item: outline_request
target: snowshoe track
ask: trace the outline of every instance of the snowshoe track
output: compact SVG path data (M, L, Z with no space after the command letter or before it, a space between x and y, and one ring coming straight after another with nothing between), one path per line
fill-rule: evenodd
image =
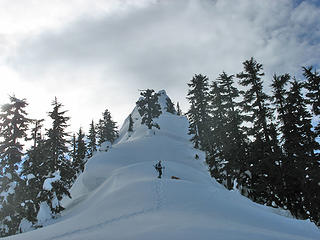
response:
M157 179L152 182L154 194L153 192L154 200L154 207L146 209L144 209L129 214L125 214L118 217L112 218L98 224L94 224L94 225L88 227L75 230L61 234L51 238L48 238L48 240L53 240L65 238L65 239L69 239L72 235L93 231L96 229L102 228L106 226L107 225L121 221L130 219L138 216L141 215L153 212L160 210L164 206L165 202L163 184L164 186L164 180L162 179Z

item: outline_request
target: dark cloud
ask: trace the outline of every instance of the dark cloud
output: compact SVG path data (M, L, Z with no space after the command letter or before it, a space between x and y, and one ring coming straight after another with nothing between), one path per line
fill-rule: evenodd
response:
M273 1L239 0L233 1L223 0L211 1L207 0L191 1L153 1L145 7L129 9L120 13L115 13L97 17L87 16L57 30L43 32L36 36L30 36L23 41L17 51L16 55L11 57L10 62L25 77L59 92L64 84L63 90L81 94L85 87L91 105L108 102L114 109L118 117L128 113L122 109L132 105L138 94L137 90L141 88L167 89L168 93L172 95L175 101L182 101L185 107L186 84L195 73L203 73L214 79L223 70L233 74L240 71L244 60L254 55L265 67L268 79L274 72L298 74L301 66L316 64L320 59L319 23L320 8L309 1L298 3L289 0Z

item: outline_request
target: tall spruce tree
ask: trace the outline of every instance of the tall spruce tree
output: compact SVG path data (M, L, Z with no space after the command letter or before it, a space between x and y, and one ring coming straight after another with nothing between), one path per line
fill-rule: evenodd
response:
M34 126L31 130L31 138L33 145L27 151L27 155L25 160L22 165L21 174L25 180L24 193L24 217L35 226L37 226L37 215L39 211L40 207L41 199L39 196L41 195L43 184L46 178L47 168L45 159L47 158L47 150L46 146L45 141L41 132L43 119L41 120L34 120L33 122Z
M103 113L103 118L99 120L99 123L97 127L98 137L98 142L100 146L103 142L107 141L111 143L113 143L116 139L118 136L118 132L116 124L117 123L113 121L112 118L111 114L107 108Z
M86 145L84 140L85 136L86 135L82 132L82 128L80 128L78 134L77 133L76 146L75 157L73 160L73 164L72 162L73 168L77 173L82 172L84 171L84 167L86 162L86 158L85 160L87 150Z
M97 145L96 136L97 134L95 126L93 119L90 125L89 134L87 138L88 138L87 150L88 148L87 154L88 158L92 157L95 151L96 153L97 149Z
M291 78L289 74L282 75L278 76L274 73L272 84L271 86L273 90L273 101L275 105L279 115L278 118L280 121L282 126L286 126L287 124L287 119L285 118L286 114L286 100L288 92L285 90L286 86Z
M33 141L33 148L36 148L42 138L43 138L41 130L43 127L44 118L39 120L32 120L32 123L34 123L34 127L31 130L31 138L27 139Z
M316 134L312 130L312 126L311 122L312 116L307 110L306 101L302 94L302 84L294 80L291 84L290 92L288 93L287 102L286 116L287 120L287 124L291 129L287 131L285 136L283 137L287 137L287 134L292 134L287 140L284 144L284 149L289 153L299 156L298 152L299 153L307 154L308 156L315 157L315 150L319 150L319 145L316 141ZM292 144L295 142L297 144Z
M152 129L152 127L156 127L156 128L160 129L160 127L157 123L153 121L154 118L158 118L162 112L161 107L158 101L159 94L155 93L153 89L149 89L141 91L140 95L143 96L136 102L138 109L139 114L142 118L141 124L146 124L148 128L148 129Z
M306 95L308 104L312 105L311 106L312 111L316 116L320 116L320 75L315 69L313 72L313 67L303 67L303 74L306 78L306 82L304 86L308 91ZM320 137L320 121L318 121L318 123L315 129L316 132L318 137Z
M228 75L224 72L220 74L217 80L220 88L220 92L224 108L226 109L225 136L225 141L223 149L225 158L228 163L227 169L231 176L228 176L227 186L230 190L234 183L235 179L241 189L248 188L247 184L248 178L247 172L248 168L247 155L247 144L246 137L244 134L242 125L243 123L243 118L240 113L240 108L239 103L235 100L240 96L240 92L234 85L234 75Z
M247 169L246 160L246 146L245 137L241 129L242 119L239 112L238 103L234 102L239 95L238 89L233 86L233 75L228 76L224 71L211 86L210 97L211 136L212 138L211 142L210 155L206 157L210 168L210 163L217 165L214 169L220 181L224 183L227 188L231 189L233 186L236 179L239 185L240 183L243 189L246 185L247 177L245 173Z
M263 92L263 83L261 77L264 76L262 64L258 63L253 57L249 60L243 61L244 71L236 75L240 79L239 83L243 86L248 88L243 93L242 109L247 115L245 116L247 121L253 125L248 128L247 135L253 139L253 142L250 144L249 155L250 162L249 163L251 176L250 183L251 192L250 197L255 201L270 205L274 202L274 181L278 181L277 177L280 170L276 163L279 157L275 155L279 146L271 144L274 143L271 132L273 128L271 122L272 111L269 105L269 96Z
M28 105L25 99L19 99L14 96L10 96L10 102L1 106L0 121L0 168L1 166L0 176L0 236L7 236L15 234L19 232L19 226L22 219L21 211L22 213L23 211L21 204L23 201L23 191L20 190L23 188L23 182L19 176L18 171L18 165L22 163L23 149L23 145L22 141L27 137L26 133L30 119L27 118L27 114L25 110L26 106Z
M302 94L302 84L295 80L291 82L291 88L287 95L287 104L285 110L285 114L286 124L283 128L283 145L286 155L283 168L285 170L286 196L287 200L286 203L287 207L293 215L299 218L310 218L310 214L314 216L320 216L315 212L319 209L319 205L315 199L314 194L315 192L319 192L319 186L313 181L317 181L317 175L314 175L314 170L319 170L319 160L315 154L315 150L319 149L319 143L316 142L316 134L312 131L311 116L309 112L307 111L306 102ZM311 203L312 207L305 208Z
M60 109L64 106L55 98L53 102L52 101L53 110L49 112L49 116L52 120L52 127L48 129L46 134L47 136L46 144L47 152L47 157L45 160L47 175L46 173L47 179L51 178L52 183L49 185L44 184L44 187L40 194L41 202L42 207L48 206L51 210L53 215L60 212L64 209L60 202L65 195L71 197L69 191L73 181L75 174L70 159L67 157L69 140L70 135L65 131L68 126L68 121L70 118L65 116L67 111L63 111Z
M76 158L77 146L76 139L76 135L74 132L72 136L71 146L72 150L71 151L71 158L74 159Z
M226 171L226 161L224 157L223 147L225 140L225 134L224 134L226 119L226 109L224 109L222 101L221 90L218 86L217 82L212 82L210 92L210 102L208 102L209 107L210 119L210 145L207 153L206 160L209 166L210 173L217 181L226 185L226 181L228 173Z
M106 141L106 139L104 133L104 123L102 119L99 119L99 120L96 126L97 132L98 144L100 147L102 143Z
M318 199L320 199L320 187L318 183L320 182L320 177L319 173L320 169L319 162L320 157L319 144L315 153L315 158L318 164L314 163L312 168L308 168L307 173L309 177L307 180L305 190L305 200L306 198L305 204L309 202L306 208L309 210L308 214L310 220L314 222L320 227L320 205ZM303 73L307 80L304 86L308 91L306 95L307 99L307 103L312 106L311 107L313 114L318 117L318 124L313 128L318 138L318 143L320 138L320 123L319 119L320 113L320 74L315 69L313 72L313 67L304 67L303 69L304 73Z
M269 145L268 148L271 148L270 143L270 138L268 128L268 119L271 115L270 110L268 107L268 102L269 98L263 91L263 83L261 77L264 76L262 64L258 63L253 57L249 60L243 61L244 71L236 75L240 79L239 83L243 86L248 88L243 94L243 98L244 98L242 103L243 111L248 114L246 121L253 123L253 127L249 130L248 135L252 136L256 139L260 139Z
M188 115L189 125L189 129L188 134L193 136L192 137L190 140L194 144L194 148L199 149L201 145L201 142L199 134L199 127L197 123L201 122L200 121L199 118L199 114L197 110L193 101L192 101L190 105L190 108L187 114Z
M190 123L189 130L189 134L194 134L194 136L191 140L195 145L196 148L199 143L199 147L203 150L208 150L210 145L210 127L208 111L209 93L208 78L200 74L194 76L189 84L188 83L189 89L187 97L190 104L190 109L187 114Z
M312 106L312 111L317 115L319 115L320 113L320 74L315 69L313 72L313 68L312 66L310 67L303 67L303 74L306 78L307 81L306 82L304 86L307 88L308 92L306 95L308 99L308 104L309 102Z
M276 187L276 196L278 197L277 201L277 205L286 208L287 204L287 199L288 201L287 194L288 194L287 189L290 189L292 187L288 187L293 183L293 185L295 181L291 181L286 172L290 172L294 171L294 167L288 159L285 152L283 150L283 145L286 145L286 139L289 135L290 129L290 119L288 119L287 110L288 110L287 105L288 91L285 89L291 78L290 74L278 75L274 74L273 79L271 86L273 90L273 102L276 108L278 117L277 116L278 122L278 128L282 134L280 135L282 136L280 142L282 146L282 150L279 155L278 164L280 169L279 176L279 181Z

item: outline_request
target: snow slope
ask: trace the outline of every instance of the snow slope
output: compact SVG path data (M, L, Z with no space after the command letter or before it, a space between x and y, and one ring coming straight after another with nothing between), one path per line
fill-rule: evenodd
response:
M126 119L121 130L119 139L107 152L103 151L97 152L87 163L84 173L80 175L71 192L73 199L63 201L66 208L61 217L47 223L47 227L7 238L28 240L41 239L53 240L58 239L78 240L99 239L134 239L138 240L175 239L200 239L247 240L251 239L268 240L276 239L283 240L320 239L320 230L308 221L297 220L275 214L271 208L256 204L245 198L236 192L228 191L211 178L204 163L204 154L197 150L193 149L187 134L188 122L184 116L179 116L168 113L164 111L166 94L161 90L160 102L164 113L157 120L161 128L160 130L150 130L140 124L140 117L136 107L131 114L134 121L134 132L127 133L129 118ZM157 174L153 166L158 160L162 160L165 167L163 179L156 178ZM182 180L171 180L170 176L177 176ZM199 160L194 159L196 153L200 156Z

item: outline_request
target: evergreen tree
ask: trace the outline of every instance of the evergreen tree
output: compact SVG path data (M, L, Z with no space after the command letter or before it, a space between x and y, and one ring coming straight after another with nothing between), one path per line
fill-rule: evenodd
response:
M85 159L87 150L86 147L86 145L84 139L85 136L83 132L82 133L82 128L80 128L78 133L77 136L75 148L75 155L73 161L73 168L77 173L85 171L84 170L84 168L86 161Z
M286 157L283 163L283 167L285 176L286 196L286 206L291 212L295 216L299 218L310 218L310 215L319 217L319 213L315 211L319 210L319 204L317 200L315 200L314 193L319 191L319 187L313 182L318 180L318 176L314 174L314 170L319 170L319 164L318 159L315 153L315 150L319 149L319 143L316 142L316 134L312 131L311 116L307 110L306 102L302 94L302 84L294 80L291 84L290 90L287 94L285 113L283 122L286 122L282 129L283 137L283 146L285 151ZM305 208L311 203L312 207Z
M316 134L312 131L311 116L307 109L306 102L302 94L302 84L294 80L291 84L290 93L289 91L287 99L286 116L287 121L286 123L286 127L289 128L287 131L283 131L285 139L284 148L287 153L291 155L295 155L306 154L313 157L315 156L315 150L319 150L319 145L316 141ZM287 134L293 134L290 136Z
M218 181L223 182L229 190L233 187L235 180L244 187L245 186L246 178L245 172L247 169L246 162L246 156L245 151L246 147L245 138L241 129L242 120L235 99L239 96L239 92L233 85L233 75L228 76L224 71L211 86L210 97L211 137L212 138L209 157L207 155L207 160L212 173Z
M190 108L188 112L189 128L188 134L193 136L192 137L190 140L190 141L194 143L194 148L199 149L200 147L201 142L199 134L199 127L197 123L201 122L200 121L199 118L199 114L197 110L193 101L192 101L190 105Z
M27 151L27 155L26 159L23 163L22 167L21 174L25 182L23 192L24 190L24 203L23 201L24 208L23 217L33 224L35 227L37 224L37 215L40 208L41 199L39 196L41 195L43 184L46 178L47 168L45 160L47 157L47 150L45 140L42 135L41 131L43 119L41 120L33 120L34 126L31 131L32 135L31 139L33 142L33 146Z
M279 119L282 125L285 126L287 125L286 118L285 119L286 112L286 108L285 110L286 104L287 92L285 88L290 79L291 78L289 74L282 75L278 76L274 74L272 83L273 93L273 101L276 107L279 114Z
M268 102L269 98L263 91L263 83L261 77L264 76L262 64L258 63L253 57L249 60L243 61L244 71L236 75L240 79L239 83L245 87L249 87L249 89L245 91L243 95L244 99L242 103L243 108L244 112L249 114L246 120L249 122L254 123L252 127L247 134L252 136L256 139L260 139L264 142L268 144L268 148L270 148L270 138L268 128L268 118L270 118L271 113L268 107Z
M176 114L176 111L174 105L169 97L167 97L166 100L166 108L167 112L174 114Z
M48 138L46 141L47 154L47 158L45 160L47 175L46 173L47 179L50 178L52 179L52 184L44 188L40 193L41 205L48 205L52 211L53 215L65 209L62 207L60 202L65 195L71 197L69 191L73 181L75 174L75 172L72 167L71 162L67 157L69 140L68 139L69 135L66 131L68 124L69 117L66 117L65 115L67 111L60 111L63 105L57 101L56 97L52 103L53 109L49 114L49 116L52 120L52 127L48 130L46 134Z
M182 112L178 101L177 104L177 115L180 116L182 115Z
M272 111L269 105L269 97L263 91L263 83L261 77L264 76L262 64L258 63L253 57L249 60L243 62L244 71L236 75L240 80L241 85L248 88L243 94L242 108L244 112L249 114L245 116L248 122L252 123L252 127L248 128L247 135L253 139L253 141L250 145L249 154L249 163L251 176L250 183L249 183L252 190L250 196L254 201L271 205L274 200L274 181L276 180L280 170L276 163L279 157L275 154L280 146L273 146L272 143L273 143L271 133L271 121Z
M316 116L320 116L320 75L316 70L312 71L314 67L303 67L304 74L303 72L303 74L306 78L306 82L304 86L308 91L306 95L307 99L308 99L307 102L311 105L312 111ZM316 127L315 128L316 134L317 132L318 137L320 137L320 121L318 121L318 123Z
M85 135L82 130L82 128L80 128L78 134L77 145L77 149L78 147L77 152L79 154L77 154L79 158L80 159L84 160L85 159L87 150L85 142Z
M223 151L227 164L228 162L226 172L230 174L227 177L227 188L231 189L234 184L235 179L236 180L240 189L248 188L247 184L249 176L246 174L249 168L247 160L247 144L246 137L244 134L242 125L243 123L243 118L240 113L240 108L239 103L235 101L239 97L240 92L234 85L234 75L228 75L224 72L220 74L217 80L220 88L220 92L222 100L223 105L226 110L225 125L225 133Z
M306 101L311 107L313 114L318 117L318 122L314 129L315 133L318 138L317 146L315 148L313 160L311 165L307 170L307 175L306 183L304 189L304 195L305 199L304 206L308 210L307 213L310 220L314 222L320 227L320 206L319 202L320 196L320 185L319 187L320 177L319 173L320 169L320 165L319 161L320 157L319 145L320 131L320 123L319 119L320 111L320 75L315 69L313 72L313 67L303 67L304 73L303 73L307 80L304 86L308 91L306 95L307 99Z
M65 155L68 151L67 143L68 145L69 141L67 139L70 135L65 131L68 126L67 122L71 118L64 116L67 111L60 111L63 105L57 101L56 97L52 103L53 109L49 114L49 116L52 120L52 127L48 130L47 134L48 138L47 143L50 149L49 156L52 161L52 169L57 171L59 167L62 166L65 159Z
M187 114L190 123L189 130L189 134L194 134L194 136L191 140L195 145L196 148L198 144L200 144L200 148L204 150L208 150L210 145L210 127L208 111L209 93L208 78L200 74L194 76L191 81L188 85L190 89L189 89L187 97L191 106Z
M145 90L140 92L142 93L140 93L142 97L136 102L138 109L139 114L142 118L141 124L146 124L148 127L148 129L152 129L152 127L156 127L156 128L160 129L159 125L153 121L154 118L158 118L162 112L161 107L158 101L159 94L155 93L153 89L149 89Z
M21 204L23 201L23 190L22 192L23 182L19 176L18 171L18 165L21 163L23 154L23 145L21 141L27 137L26 132L28 128L28 124L30 121L27 117L25 109L28 104L25 99L19 99L14 96L10 96L10 103L2 105L0 116L0 160L1 158L0 166L2 170L0 172L0 236L7 236L18 233L20 222L22 219L21 213L23 210Z
M43 126L43 123L44 119L39 119L41 120L33 120L31 121L35 124L34 128L31 129L31 133L32 135L30 139L27 140L32 140L33 142L33 148L36 148L39 143L42 139L42 135L41 130Z
M134 122L133 121L131 113L129 116L129 123L128 132L133 132L133 126Z
M72 148L71 153L71 157L73 160L76 159L77 149L77 145L75 132L72 136L71 146Z
M305 76L307 80L305 86L306 87L308 91L307 95L308 101L312 106L312 111L317 115L319 115L320 113L320 75L316 70L312 71L313 69L313 67L303 67L303 71L304 71L303 75Z
M88 150L87 154L88 158L92 157L95 151L96 153L97 149L97 145L96 138L97 133L95 127L95 126L93 119L90 125L89 133L88 138L88 144L87 148Z
M225 140L224 130L225 126L225 122L226 114L222 104L221 90L218 86L217 82L212 82L210 94L210 131L211 129L210 136L210 146L207 153L206 160L209 166L210 173L218 182L226 184L226 162L224 158L223 148Z
M100 147L102 143L106 141L104 133L104 123L102 119L99 119L99 121L97 125L96 126L97 132L98 144Z
M319 213L320 205L317 200L320 195L320 188L317 184L319 181L319 176L315 172L319 171L319 163L315 151L319 149L319 145L316 141L316 134L312 131L311 116L307 110L307 105L308 99L304 99L302 92L302 84L294 80L290 82L291 87L287 92L286 87L291 77L288 74L279 76L274 75L273 82L274 101L278 112L278 118L280 122L279 128L282 133L282 138L281 136L283 151L280 163L281 169L282 188L276 192L280 197L281 203L284 208L289 210L296 218L308 218L318 224L320 217Z
M112 120L111 113L106 109L103 114L103 118L99 120L99 123L97 127L98 131L98 138L99 138L98 142L101 147L102 142L108 141L111 143L113 143L116 139L118 137L118 133L116 124L117 123Z
M288 136L290 130L288 128L290 124L287 115L287 101L288 93L286 89L286 86L289 82L291 78L289 74L286 74L278 76L274 73L272 84L271 86L273 90L273 102L277 110L278 114L278 127L282 133L281 142L282 144L285 140L286 136ZM283 207L287 207L287 194L286 190L291 183L288 179L286 171L290 172L296 167L290 166L288 160L283 151L281 151L279 155L278 164L280 169L279 178L280 179L277 186L276 194L278 197L277 205Z

